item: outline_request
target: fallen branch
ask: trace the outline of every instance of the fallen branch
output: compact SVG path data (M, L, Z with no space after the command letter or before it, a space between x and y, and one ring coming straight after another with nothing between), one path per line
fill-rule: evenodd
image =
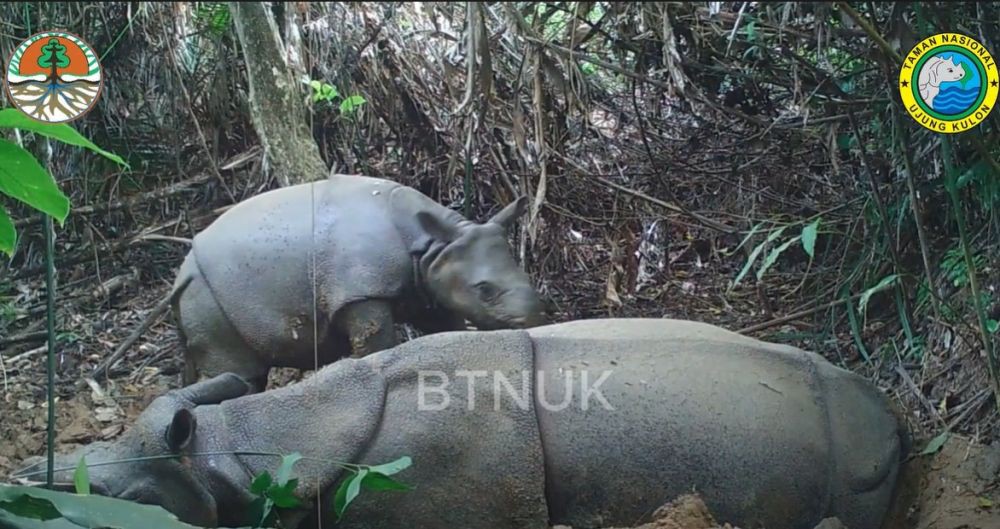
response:
M16 344L21 343L44 341L46 339L47 333L43 331L32 332L10 337L8 338L0 339L0 347L5 347Z
M47 351L47 344L11 357L6 360L12 366L16 362L38 354Z
M764 322L746 327L737 331L738 333L743 334L755 332L820 312L846 302L853 301L861 297L864 293L862 292L845 299L839 299L811 308L799 311Z
M108 372L153 323L166 312L169 307L171 299L171 295L166 295L152 310L143 320L140 324L116 350L108 357L97 365L94 369L92 373L94 379L98 380L103 376L107 376Z
M185 191L196 185L202 184L211 179L212 175L199 175L199 176L158 189L135 195L126 199L119 200L106 204L86 206L72 209L73 215L100 213L133 206L149 201L166 197ZM19 228L39 223L40 219L35 217L18 220L14 225Z
M735 233L739 230L733 227L708 218L694 212L687 211L679 206L667 202L615 183L602 177L596 177L595 179L603 184L636 197L657 205L674 212L689 215L703 225L721 232L729 234Z

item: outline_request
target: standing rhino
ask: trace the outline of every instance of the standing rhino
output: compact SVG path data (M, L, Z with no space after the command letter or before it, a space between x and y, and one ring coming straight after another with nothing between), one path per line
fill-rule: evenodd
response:
M542 323L542 304L526 273L520 269L509 253L504 230L526 210L525 196L508 205L485 224L475 224L413 189L387 180L361 176L335 175L327 180L281 188L252 197L226 212L197 236L176 277L171 304L185 349L185 384L226 372L236 373L262 390L270 367L313 368L349 355L361 356L396 345L395 323L410 323L425 333L463 329L466 318L481 329L523 328Z
M691 491L699 493L718 520L746 528L809 529L825 518L836 517L852 529L877 529L886 517L909 438L884 395L866 380L807 351L759 341L706 324L664 319L593 319L512 330L447 332L421 337L360 359L345 359L325 367L295 385L246 396L247 384L228 373L158 397L117 442L92 444L59 461L55 479L67 482L81 454L90 464L130 458L132 462L92 467L91 484L98 493L162 506L187 522L206 526L246 524L252 478L263 471L276 472L278 457L245 454L301 452L306 457L294 467L304 508L284 513L283 524L289 528L411 529L542 529L553 523L580 529L632 525L648 517L660 504ZM333 461L378 464L410 455L413 465L395 477L415 488L406 492L361 494L338 523L330 509L333 494L344 473ZM179 458L132 459L173 454Z

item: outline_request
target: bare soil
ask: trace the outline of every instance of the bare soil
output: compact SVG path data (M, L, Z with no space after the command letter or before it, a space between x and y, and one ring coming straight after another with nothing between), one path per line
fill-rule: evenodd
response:
M696 495L684 495L664 505L655 511L651 522L637 527L634 529L737 529L729 524L721 525L717 523L700 497ZM573 529L567 526L556 526L552 529ZM619 528L607 528L611 529L621 529Z

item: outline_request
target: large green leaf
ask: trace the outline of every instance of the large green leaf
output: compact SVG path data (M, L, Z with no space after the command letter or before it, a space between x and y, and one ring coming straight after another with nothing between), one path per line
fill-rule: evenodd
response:
M195 527L179 521L173 514L158 506L140 504L108 497L93 495L86 496L32 487L0 485L0 504L6 501L15 504L26 501L23 497L48 500L63 518L81 527L104 527L115 528L154 527L158 529L191 529Z
M0 508L0 528L7 529L82 529L80 526L62 518L57 518L49 520L41 520L19 516Z
M60 518L60 514L51 501L23 494L19 496L6 499L0 498L0 511L5 511L17 516L42 521L50 520Z
M108 158L117 163L126 167L130 167L120 156L102 149L93 143L67 124L47 124L33 120L18 110L13 108L0 110L0 127L16 128L29 131L49 137L71 145L83 147Z
M15 246L16 246L17 236L14 224L2 206L0 206L0 252L6 253L8 257L12 257Z
M55 218L62 224L69 212L69 200L61 191L52 177L29 152L14 143L0 139L0 192L25 203Z

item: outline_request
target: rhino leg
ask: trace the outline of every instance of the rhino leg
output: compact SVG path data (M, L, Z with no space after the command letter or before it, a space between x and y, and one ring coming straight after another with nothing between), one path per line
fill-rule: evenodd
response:
M269 368L246 342L219 305L204 279L196 274L176 302L176 315L181 332L185 361L183 380L185 386L206 378L210 378L228 372L233 373L250 382L256 392L262 390L266 384Z
M379 351L394 347L397 343L395 332L392 304L388 300L374 299L354 302L347 305L339 312L336 318L336 323L339 330L348 336L351 348L351 357L360 358Z

